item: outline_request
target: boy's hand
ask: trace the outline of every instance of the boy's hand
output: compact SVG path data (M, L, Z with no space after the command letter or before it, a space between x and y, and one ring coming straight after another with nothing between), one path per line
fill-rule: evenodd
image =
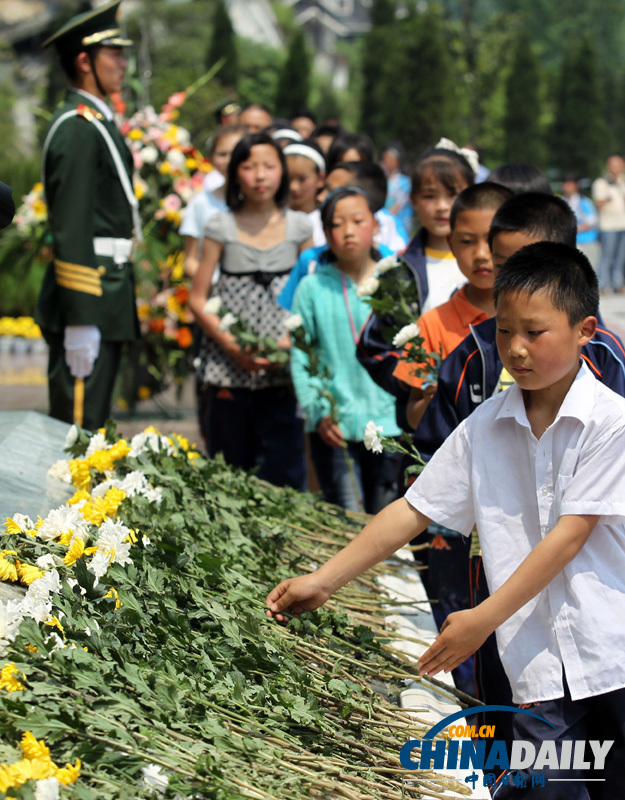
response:
M449 672L460 665L482 645L493 629L484 619L479 607L452 613L447 617L436 640L420 658L418 664L419 675L434 675L441 670Z
M324 588L318 578L316 573L284 580L273 589L266 598L266 603L270 608L266 611L267 617L274 617L279 621L284 621L289 618L279 612L285 611L290 615L297 615L303 611L312 611L323 605L332 593Z
M331 415L326 415L317 423L317 431L325 444L331 447L338 447L343 445L344 437L339 427L332 419Z

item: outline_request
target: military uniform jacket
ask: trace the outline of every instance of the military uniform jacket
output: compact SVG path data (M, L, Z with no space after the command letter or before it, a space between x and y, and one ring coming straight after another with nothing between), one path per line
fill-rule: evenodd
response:
M114 122L108 121L94 109L88 106L88 100L78 92L69 90L64 103L56 112L50 124L67 111L83 106L88 109L84 117L80 114L65 119L51 136L43 167L44 183L52 233L54 257L47 269L38 303L37 320L41 327L57 334L69 325L97 325L105 341L123 341L137 338L139 330L136 309L133 270L131 263L116 265L111 257L97 256L94 250L94 237L131 239L133 234L132 212L106 141L89 117L95 114L111 135L131 179L133 166L132 156Z

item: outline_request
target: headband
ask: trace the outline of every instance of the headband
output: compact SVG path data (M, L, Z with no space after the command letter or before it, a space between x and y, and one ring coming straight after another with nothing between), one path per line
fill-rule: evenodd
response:
M312 147L309 145L298 143L288 144L283 150L284 156L293 155L298 155L308 158L314 162L321 173L326 170L326 163L324 157Z
M295 142L301 142L303 137L296 131L292 129L285 128L279 129L272 133L271 135L274 140L285 139L289 139Z
M474 174L477 174L479 167L479 158L477 153L473 150L469 148L460 148L452 141L446 138L441 138L439 142L435 145L435 149L441 148L449 150L463 156L468 162Z

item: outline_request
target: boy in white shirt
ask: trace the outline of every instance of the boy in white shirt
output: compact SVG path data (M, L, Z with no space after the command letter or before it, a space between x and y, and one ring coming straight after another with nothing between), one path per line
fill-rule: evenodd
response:
M475 608L450 614L436 641L418 661L421 675L451 670L467 658L496 630L499 652L511 684L515 703L536 705L531 711L548 718L558 729L518 713L513 720L515 739L530 741L554 740L559 754L564 740L586 740L591 719L600 719L599 738L615 740L607 756L599 797L622 798L621 767L625 751L625 400L596 380L580 357L581 348L594 335L599 296L596 275L583 253L564 244L538 243L522 248L502 266L494 285L498 349L503 363L517 385L485 402L451 434L404 497L377 514L356 539L314 573L282 582L267 596L268 614L282 620L284 610L293 613L318 608L339 588L419 534L433 521L468 535L477 523L491 596ZM582 770L542 768L548 779L540 797L585 800L590 797ZM527 771L527 793L517 786L498 785L495 797L531 797L531 771Z

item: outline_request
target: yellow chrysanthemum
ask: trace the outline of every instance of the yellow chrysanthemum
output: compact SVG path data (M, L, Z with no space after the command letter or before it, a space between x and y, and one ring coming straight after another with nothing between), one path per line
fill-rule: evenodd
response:
M187 438L175 433L170 435L169 440L172 445L176 446L186 452L190 449L190 444Z
M118 610L123 605L119 598L117 590L115 588L111 588L104 596L104 598L115 599L115 610Z
M79 776L82 764L80 760L76 757L74 766L66 762L65 768L57 769L54 775L59 782L64 785L67 785L71 783L75 783Z
M170 164L166 161L164 161L159 165L158 169L161 174L166 175L170 173L171 172L171 168Z
M8 692L12 692L24 690L25 686L20 682L16 676L21 674L13 662L8 662L0 671L0 689L4 689Z
M16 551L2 550L0 553L0 580L7 581L16 582L18 579L16 564L6 558L6 555L17 555Z
M45 740L37 740L31 731L25 731L20 742L20 747L26 759L31 759L44 758L50 759L50 752L44 741Z
M69 460L69 467L72 477L73 484L80 490L88 491L90 487L91 478L88 461L76 459Z
M108 490L104 498L106 509L109 516L114 515L123 501L126 497L126 492L121 489L113 487Z
M188 170L192 171L196 169L198 165L198 163L196 159L192 158L187 158L185 162L185 166L186 166Z
M143 433L147 434L152 433L160 436L161 434L160 430L155 427L156 426L150 425L144 429Z
M150 319L151 309L149 303L142 301L137 304L137 314L140 321L146 321Z
M28 644L24 646L30 653L35 654L39 651L37 647L33 645Z
M64 532L60 536L58 540L59 544L65 546L69 546L71 542L73 535L73 530L69 530Z
M72 566L84 553L85 548L84 543L81 538L76 537L71 543L67 552L64 557L64 563L68 566Z
M14 535L21 534L22 530L18 524L11 518L7 517L4 525L6 529L6 533Z
M137 128L132 128L127 134L128 138L134 141L138 141L144 138L144 133L141 129Z
M138 399L142 400L149 399L152 393L150 388L142 385L138 387L137 391L137 395Z
M82 507L81 512L84 518L91 523L98 526L106 519L108 515L105 501L103 497L96 497Z
M59 630L61 634L64 634L64 629L60 621L57 616L50 616L45 622L45 624L51 627L55 627Z
M196 451L192 451L187 453L187 458L190 460L195 460L199 458L201 454Z
M88 491L81 489L74 493L74 494L67 502L68 505L73 505L81 501L81 500L85 500L89 501L91 497Z
M26 585L29 585L42 576L44 572L35 566L16 561L16 570L20 581Z
M86 460L89 465L101 472L111 471L114 468L115 462L126 456L131 449L125 439L121 439L110 448L106 450L101 450L94 453Z
M144 197L146 189L143 183L135 183L133 188L136 199L140 200Z

